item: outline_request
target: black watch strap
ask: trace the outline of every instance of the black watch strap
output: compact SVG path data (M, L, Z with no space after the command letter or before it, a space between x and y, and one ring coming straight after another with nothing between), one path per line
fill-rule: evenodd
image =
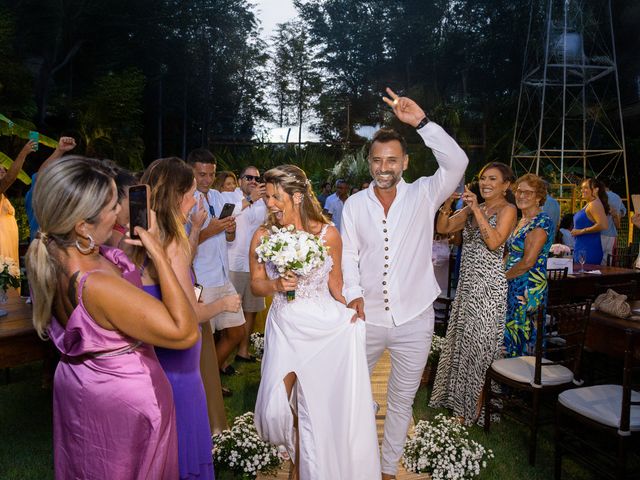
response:
M430 120L429 120L427 116L425 116L419 123L416 127L416 130L419 130L428 124Z

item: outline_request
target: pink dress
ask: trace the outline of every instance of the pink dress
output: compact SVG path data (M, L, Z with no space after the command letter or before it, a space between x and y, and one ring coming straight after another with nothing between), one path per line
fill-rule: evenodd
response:
M170 479L178 479L177 435L171 387L159 363L152 346L143 344L116 331L106 330L95 323L83 305L82 293L85 282L91 272L86 272L79 278L78 303L64 328L54 317L48 334L62 355L54 376L53 425L55 476L59 479ZM135 269L124 254L115 248L102 253L123 271L123 276L130 281Z

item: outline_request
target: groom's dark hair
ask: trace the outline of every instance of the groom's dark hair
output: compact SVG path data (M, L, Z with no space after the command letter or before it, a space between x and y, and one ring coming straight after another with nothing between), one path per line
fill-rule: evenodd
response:
M369 152L371 147L375 142L386 143L392 141L397 141L401 144L403 155L407 155L407 143L403 136L399 132L394 129L388 128L380 128L374 135L369 144Z

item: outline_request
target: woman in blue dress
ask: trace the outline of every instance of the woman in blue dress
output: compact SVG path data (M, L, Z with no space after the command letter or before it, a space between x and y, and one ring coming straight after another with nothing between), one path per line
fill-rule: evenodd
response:
M553 241L555 229L551 218L541 210L546 200L547 190L545 182L539 176L527 174L517 179L515 193L517 207L521 210L522 218L506 243L508 254L506 262L506 277L508 282L507 311L504 337L505 357L515 357L525 355L535 343L535 326L528 320L527 313L535 310L541 305L545 305L547 300L547 285L546 266L548 254Z
M574 262L580 262L580 255L583 254L585 259L584 263L598 265L600 265L603 257L603 251L600 232L608 228L608 223L607 216L609 213L609 208L605 186L597 179L591 178L583 181L581 188L582 197L587 203L584 208L575 213L574 218L574 227L571 233L575 239L574 258Z

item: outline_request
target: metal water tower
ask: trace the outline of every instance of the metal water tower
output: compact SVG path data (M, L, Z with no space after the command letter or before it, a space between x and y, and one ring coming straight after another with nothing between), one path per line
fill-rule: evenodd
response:
M517 115L513 139L511 164L518 175L528 172L545 175L554 184L575 184L585 177L594 176L609 180L628 205L629 193L624 135L610 0L532 0ZM560 197L564 196L560 186Z

